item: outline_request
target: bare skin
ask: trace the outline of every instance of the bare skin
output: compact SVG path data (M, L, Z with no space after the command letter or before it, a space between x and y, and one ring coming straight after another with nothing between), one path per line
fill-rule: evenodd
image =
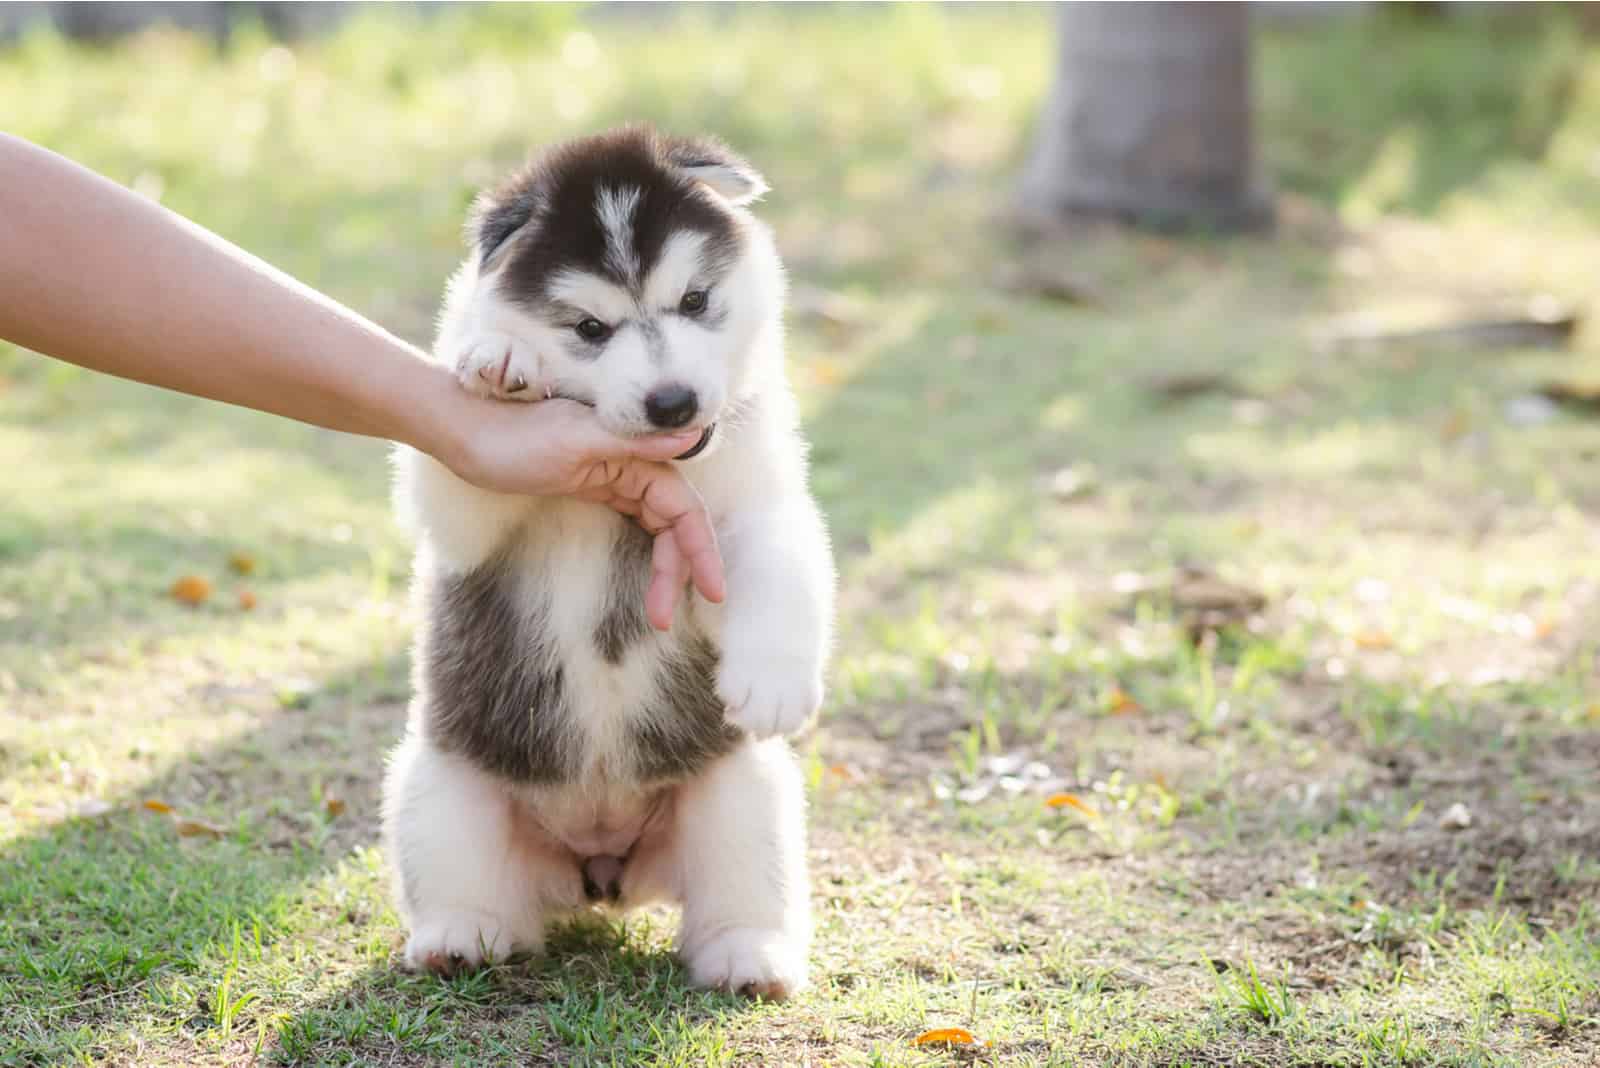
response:
M518 405L475 397L459 387L450 371L429 362L416 348L184 218L58 155L15 137L0 133L0 339L86 368L213 400L254 408L326 428L401 442L431 455L464 479L491 491L532 495L573 495L599 502L634 518L656 537L653 580L645 601L652 624L666 630L687 579L711 602L723 600L723 571L711 522L695 490L666 461L692 447L698 433L623 439L603 429L588 408L562 399Z

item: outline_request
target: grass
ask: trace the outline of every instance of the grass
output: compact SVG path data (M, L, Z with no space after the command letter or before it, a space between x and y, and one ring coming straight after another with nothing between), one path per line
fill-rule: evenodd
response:
M536 143L632 117L721 133L760 163L775 187L768 208L797 284L791 351L844 574L841 645L823 725L801 744L812 792L816 988L792 1005L754 1006L689 990L669 953L670 915L563 932L547 955L448 982L403 975L375 832L377 777L407 694L406 546L389 519L382 447L89 375L13 350L0 358L0 1064L650 1064L1587 1065L1600 1059L1600 723L1593 629L1600 603L1592 476L1600 425L1565 412L1526 426L1506 406L1550 378L1596 374L1591 330L1567 353L1406 346L1331 353L1319 338L1349 315L1399 327L1544 293L1591 314L1600 225L1591 147L1600 133L1600 54L1564 16L1263 26L1258 64L1263 146L1285 197L1276 237L1230 242L1088 231L1028 251L996 226L1050 70L1048 16L1030 8L681 11L651 19L512 6L433 16L365 12L325 39L284 45L247 30L223 45L161 32L98 50L35 34L0 54L0 122L135 185L420 342L459 246L460 215L474 188ZM1194 565L1266 595L1257 617L1191 645L1177 576ZM1087 307L1024 297L993 285L1019 259L1075 273L1103 298ZM1177 370L1225 377L1230 388L1175 398L1150 383ZM910 1044L924 1029L964 1025L991 1044L973 1052ZM186 573L213 585L199 608L167 596ZM211 827L185 837L152 800Z

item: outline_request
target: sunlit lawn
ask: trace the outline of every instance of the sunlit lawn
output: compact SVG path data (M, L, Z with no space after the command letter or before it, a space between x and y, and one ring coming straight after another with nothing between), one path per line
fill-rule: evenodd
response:
M796 289L791 349L843 569L842 646L822 728L800 743L812 778L816 987L792 1005L755 1006L686 989L663 914L562 937L548 956L447 983L400 974L376 828L376 782L407 693L406 545L389 518L383 447L110 381L10 350L0 360L0 1063L683 1064L1589 1065L1600 1059L1600 724L1593 635L1600 618L1600 425L1526 400L1543 382L1596 374L1589 332L1562 353L1409 344L1334 349L1325 336L1355 315L1384 327L1418 326L1544 295L1590 313L1600 246L1600 55L1568 25L1531 17L1420 28L1353 21L1264 30L1258 74L1264 145L1286 199L1277 237L1236 242L1082 231L1025 252L1007 236L1003 210L1053 58L1045 9L697 10L647 18L516 6L436 15L369 12L326 39L283 46L246 31L223 48L157 33L105 50L36 35L0 55L0 122L151 194L422 343L459 242L472 191L537 143L633 117L723 135L761 165ZM1181 567L1198 568L1266 595L1257 617L1190 644ZM1078 304L1026 296L996 283L1021 261L1071 277L1093 298ZM992 1044L974 1053L911 1045L923 1030L954 1024ZM211 584L199 608L168 595L185 574Z

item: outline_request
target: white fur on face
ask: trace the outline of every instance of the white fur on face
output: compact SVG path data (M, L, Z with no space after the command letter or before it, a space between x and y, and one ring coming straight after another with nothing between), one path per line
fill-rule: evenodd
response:
M614 328L624 323L636 314L636 303L628 292L604 278L584 271L568 270L557 275L549 285L548 291L551 299L593 317Z
M671 235L665 244L658 261L646 282L644 302L648 308L670 311L676 309L684 294L709 282L703 277L704 265L702 254L706 239L705 235L697 232L685 231Z
M706 235L688 230L671 235L636 294L604 277L578 269L563 272L550 281L546 294L563 312L546 318L501 297L495 274L472 281L465 332L497 332L516 338L538 354L538 387L593 404L603 423L615 433L629 436L654 432L644 410L645 397L668 384L688 387L696 392L700 405L694 427L718 421L727 405L752 389L755 358L769 349L755 343L758 333L781 316L782 273L768 233L751 219L743 254L713 281L705 259ZM601 198L606 206L608 236L629 227L636 202L627 193ZM590 316L612 328L614 334L601 346L590 346L575 334L575 322ZM684 293L701 288L709 289L709 305L703 317L688 317L677 311Z

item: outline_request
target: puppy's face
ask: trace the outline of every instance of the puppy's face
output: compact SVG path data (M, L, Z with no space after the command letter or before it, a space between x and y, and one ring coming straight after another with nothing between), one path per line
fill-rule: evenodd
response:
M716 142L668 138L646 129L632 128L556 147L479 200L472 228L479 259L480 299L496 301L495 319L515 324L517 336L536 351L546 390L593 405L604 424L618 434L633 435L684 428L705 430L702 446L711 440L709 429L749 386L749 353L758 331L780 315L781 271L768 232L743 207L767 189L764 181L749 165Z

